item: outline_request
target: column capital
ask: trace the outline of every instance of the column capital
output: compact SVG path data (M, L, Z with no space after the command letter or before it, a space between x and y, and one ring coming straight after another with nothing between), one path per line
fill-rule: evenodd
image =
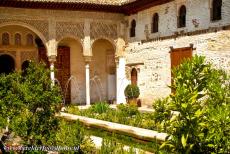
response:
M47 43L46 41L47 53L48 56L57 55L57 41L55 39L51 39L53 40L49 40Z
M125 51L126 46L127 47L124 40L122 38L118 38L116 41L116 55L119 56L123 56Z
M92 56L84 56L84 58L86 63L90 63L92 59Z
M48 58L49 62L54 63L56 60L56 55L50 55Z

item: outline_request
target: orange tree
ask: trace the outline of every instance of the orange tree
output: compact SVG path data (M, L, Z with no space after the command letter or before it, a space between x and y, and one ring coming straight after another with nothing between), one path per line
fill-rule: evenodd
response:
M170 126L167 130L171 137L161 146L170 148L173 151L177 153L228 153L230 150L230 100L229 102L230 94L230 81L229 75L224 72L224 71L213 68L210 64L206 62L204 57L195 56L192 60L186 61L173 71L175 77L173 80L172 88L175 89L175 93L171 94L168 105L169 110L180 111L178 117L170 120Z

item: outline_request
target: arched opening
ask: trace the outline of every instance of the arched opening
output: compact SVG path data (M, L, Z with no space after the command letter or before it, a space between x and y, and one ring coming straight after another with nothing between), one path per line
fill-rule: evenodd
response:
M14 38L15 42L15 45L21 45L21 35L18 33L16 33Z
M222 16L221 13L222 15L221 11L222 13L221 9L222 11L222 0L213 0L212 5L212 10L211 8L212 13L211 11L211 17L212 21L221 20Z
M66 103L70 103L70 102L74 104L83 105L85 102L86 95L85 92L85 62L83 54L83 48L81 44L77 39L70 37L66 37L59 41L58 45L58 49L57 56L55 64L55 68L57 71L56 77L59 81L62 87L62 89L65 94L65 98Z
M115 50L113 44L109 41L105 39L98 39L93 43L92 50L93 54L92 61L90 64L90 68L91 72L90 71L91 81L90 79L91 87L90 86L91 93L90 91L91 98L91 102L102 101L107 101L112 102L115 100L116 96L116 73L115 54Z
M32 46L34 41L33 39L33 35L31 34L27 34L26 38L27 42L25 43L29 46Z
M1 55L0 56L0 74L5 73L3 74L8 74L14 71L15 69L15 62L13 58L9 55L5 54Z
M27 60L23 62L21 67L22 71L26 71L26 70L29 66L30 62L31 61Z
M186 27L186 7L183 5L182 5L179 10L178 23L178 28Z
M159 16L158 13L155 13L152 18L152 27L151 32L154 33L158 32Z
M133 85L137 85L137 71L134 67L131 72L131 84Z
M10 40L9 35L7 32L4 32L2 35L2 45L9 45L10 44Z
M135 37L135 33L136 29L135 31L136 27L136 21L134 20L132 20L131 24L130 33L130 37Z
M26 72L28 72L27 69L28 68L30 64L30 60L25 60L22 64L21 68L22 72L22 75L25 76L29 73Z
M27 27L22 25L22 26L16 24L16 25L7 24L3 24L2 27L0 24L0 33L3 34L5 33L10 36L13 36L12 43L12 45L10 46L4 46L4 50L3 48L4 53L14 56L15 64L15 70L21 70L22 64L23 62L27 60L31 60L36 62L39 61L39 57L41 57L38 52L41 46L40 45L33 43L32 45L28 45L27 42L27 34L31 34L32 38L31 37L31 42L34 42L34 38L39 38L37 39L41 40L39 36L34 31ZM11 42L9 37L9 41L6 40L8 40L8 36L7 35L6 39L2 40L2 43L6 45L8 41L10 44ZM42 45L43 49L44 47L45 54L46 56L46 50L44 46L45 45ZM42 40L40 44L44 44L43 43ZM3 53L1 50L0 53ZM5 44L4 42L5 40Z

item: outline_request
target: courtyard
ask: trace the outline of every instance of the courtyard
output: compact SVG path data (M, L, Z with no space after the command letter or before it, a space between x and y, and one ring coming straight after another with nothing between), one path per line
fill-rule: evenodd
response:
M226 0L206 0L200 1L186 0L81 0L9 0L1 0L0 5L0 139L0 152L26 153L136 153L229 153L230 149L230 120L230 85L229 81L230 65L230 2Z

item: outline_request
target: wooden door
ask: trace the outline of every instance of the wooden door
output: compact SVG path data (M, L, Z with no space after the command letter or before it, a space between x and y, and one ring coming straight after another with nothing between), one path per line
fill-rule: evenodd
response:
M56 73L56 77L60 83L63 91L65 92L65 99L66 103L70 103L71 99L71 94L70 96L71 90L71 84L69 83L67 88L66 90L66 85L70 76L70 48L66 46L59 46L58 49L57 56L55 64Z
M192 58L192 53L193 47L187 47L183 48L179 48L171 49L170 55L171 57L171 69L175 68L176 67L182 63L185 59L189 59ZM173 74L171 70L171 85L173 82ZM174 92L174 90L171 91Z
M66 86L65 88L67 82L70 77L70 48L65 46L59 46L58 49L55 65L55 76L56 78L60 83L62 90L63 94L66 93L66 103L70 103L71 99L71 94L70 96L71 90L70 84L69 83L68 87L66 91ZM42 48L39 48L39 61L42 61L47 65L48 69L50 65L48 59L46 52L46 50L43 46Z
M181 48L171 49L171 53L170 51L171 55L170 55L171 57L171 68L173 68L181 64L185 59L192 58L192 49L193 51L192 47L188 47L184 48Z

